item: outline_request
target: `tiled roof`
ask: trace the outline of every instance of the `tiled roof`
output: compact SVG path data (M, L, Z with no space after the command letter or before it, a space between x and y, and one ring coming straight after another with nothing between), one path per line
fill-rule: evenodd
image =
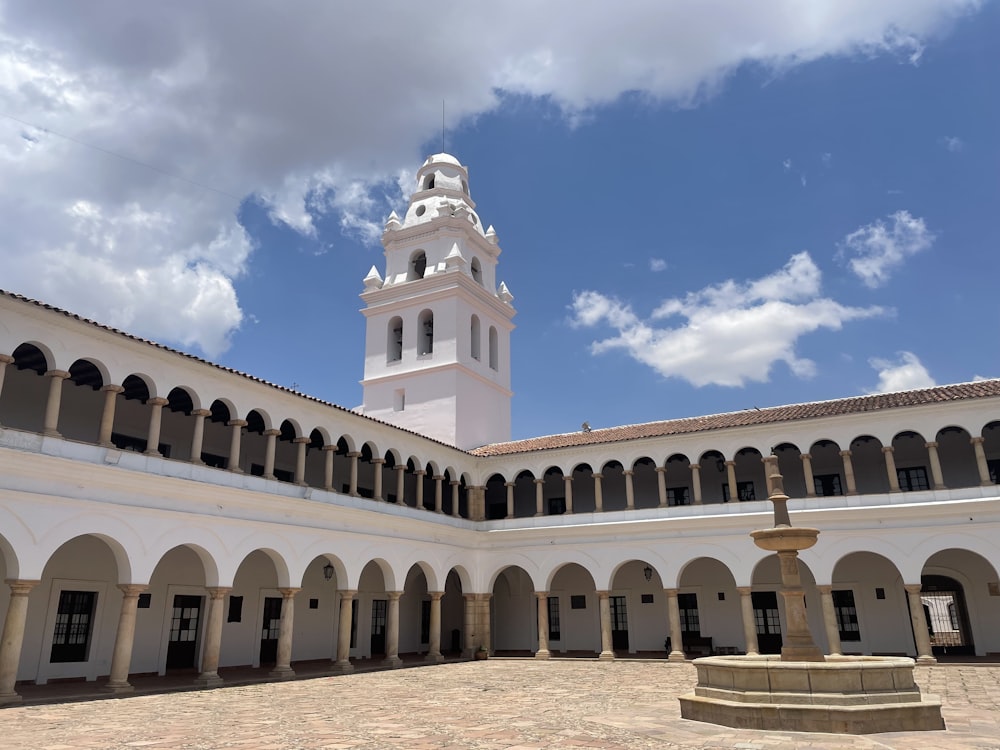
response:
M593 445L645 438L669 436L719 429L776 423L869 412L887 409L979 398L1000 397L1000 379L995 379L915 390L867 395L840 399L749 410L712 415L630 425L540 437L483 446L470 452L479 456L495 456L557 448Z

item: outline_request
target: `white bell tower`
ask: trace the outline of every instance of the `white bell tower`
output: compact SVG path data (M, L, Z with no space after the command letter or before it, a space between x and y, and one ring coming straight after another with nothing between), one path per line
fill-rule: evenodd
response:
M366 344L362 413L465 449L511 439L510 336L514 311L506 284L496 281L497 260L501 251L492 226L484 230L469 193L467 168L451 155L443 153L430 156L416 173L416 187L402 221L394 211L388 218L382 239L386 261L384 279L374 266L364 280Z

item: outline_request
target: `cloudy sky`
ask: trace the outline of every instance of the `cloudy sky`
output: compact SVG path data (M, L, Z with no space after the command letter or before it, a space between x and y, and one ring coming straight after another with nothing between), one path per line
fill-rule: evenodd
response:
M0 0L0 286L352 408L361 401L363 326L357 295L370 265L383 265L379 236L387 213L404 205L416 166L441 147L442 101L445 113L444 146L470 167L470 188L484 222L495 226L503 249L499 274L516 296L513 360L515 437L685 416L1000 376L997 349L1000 209L1000 3L973 0L633 1L614 5L565 1L472 3L429 11L427 4L177 0L171 2Z

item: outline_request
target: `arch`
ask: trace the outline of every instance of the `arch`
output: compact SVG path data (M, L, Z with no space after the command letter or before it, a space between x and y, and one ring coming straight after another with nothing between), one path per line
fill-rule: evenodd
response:
M968 430L958 425L948 425L938 430L935 439L942 472L942 481L945 487L952 488L977 486L981 483L975 449L972 442L972 436Z
M204 586L220 586L218 556L223 554L221 540L214 534L202 528L185 527L172 529L156 540L155 545L142 563L150 569L140 568L137 562L136 577L139 581L149 580L166 555L176 549L185 548L191 551L199 560L204 578Z
M49 348L39 342L32 341L22 343L15 348L11 355L14 360L13 365L19 370L30 370L39 375L43 375L55 366L55 357Z
M851 462L855 478L856 489L859 494L871 494L886 493L890 490L887 474L882 441L869 433L854 437L848 447Z
M328 552L320 552L309 557L309 562L301 575L299 585L304 587L306 577L311 567L318 561L323 561L320 571L324 581L339 589L348 588L348 574L346 566L338 555ZM310 547L310 551L316 547ZM326 578L329 573L330 577Z
M935 487L936 483L933 472L926 440L920 433L910 430L905 430L896 434L892 439L893 457L898 485L901 491L917 491L928 490Z
M425 190L431 190L435 188L435 184L436 180L435 178L435 174L432 173L427 176L425 182Z
M489 357L489 368L497 372L499 368L499 342L497 330L495 326L490 326L488 335Z
M389 321L387 325L387 340L386 344L387 362L396 362L402 360L403 344L403 319L399 316L394 316Z
M417 330L418 334L417 345L417 352L418 356L424 356L433 354L434 336L434 315L432 310L428 309L424 309L418 314Z
M137 400L144 403L155 394L155 388L150 387L150 381L143 375L134 373L127 376L122 383L123 391L121 395L126 400Z
M422 279L426 273L427 263L426 254L424 250L418 248L410 257L408 267L407 281L412 281Z
M167 396L167 408L172 412L180 412L189 417L193 411L201 408L200 401L195 390L187 386L176 386L171 389Z
M470 272L472 277L478 284L483 285L482 268L481 263L477 256L473 255L470 264Z
M531 653L537 649L537 619L535 613L535 599L536 584L525 568L515 564L507 564L500 567L490 576L489 585L491 617L493 624L491 630L492 644L496 651L518 654Z
M89 386L92 390L97 391L108 382L108 372L106 367L99 361L87 358L81 358L72 363L69 369L70 379L76 386Z
M485 484L485 510L486 520L495 520L507 517L506 480L504 476L498 473L494 473L488 478Z
M479 317L473 313L470 320L470 350L472 359L479 361L481 358L481 326Z

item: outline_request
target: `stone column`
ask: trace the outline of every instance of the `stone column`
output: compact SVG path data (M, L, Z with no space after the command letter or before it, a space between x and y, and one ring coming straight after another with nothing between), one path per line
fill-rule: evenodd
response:
M104 401L99 428L98 441L99 445L105 447L113 447L111 440L113 429L114 419L118 394L123 392L124 388L118 385L105 385L101 389L104 393Z
M626 487L626 510L635 510L634 479L634 470L630 469L622 470L625 477Z
M202 409L196 409L191 412L192 417L194 418L190 462L197 465L205 464L201 457L203 449L205 418L211 415L210 410Z
M61 437L58 428L58 424L63 382L70 377L70 372L59 370L49 370L44 374L50 378L49 389L44 418L43 435L55 437Z
M890 446L885 446L881 449L884 456L885 465L890 488L890 492L900 492L900 489L897 472L894 460L894 448Z
M821 597L822 612L825 630L828 642L828 653L831 655L842 655L842 647L832 594L832 585L816 585Z
M544 508L544 479L534 479L533 481L535 485L535 491L536 509L535 516L541 516L545 515Z
M329 491L333 491L334 471L334 456L337 449L336 445L324 445L321 450L324 452L324 490Z
M357 594L357 590L342 590L341 593L337 649L334 671L340 673L354 672L354 666L350 661L350 649L352 622L352 607L353 601Z
M373 499L377 501L384 501L383 490L383 467L385 463L385 459L381 458L373 458L372 463L374 467Z
M475 521L482 521L486 520L485 486L471 485L467 490L467 519Z
M594 485L595 507L595 512L603 512L603 504L602 483L603 475L599 473L594 473L593 476Z
M402 465L397 465L394 467L397 473L396 480L396 503L399 505L406 505L405 496L405 476L406 464Z
M692 476L693 504L697 505L701 505L703 501L702 498L702 487L700 471L701 467L700 463L695 463L690 465Z
M910 615L917 653L916 664L925 665L937 664L937 660L933 655L928 628L921 595L922 584L903 584L908 596Z
M751 587L736 587L740 597L741 612L747 655L758 655L759 651L751 593Z
M514 518L514 492L515 482L505 482L507 506L506 518Z
M362 453L355 451L351 451L346 454L350 460L349 469L349 490L348 494L353 497L358 497L358 460Z
M656 467L655 470L657 476L658 494L658 507L667 507L668 503L666 483L665 475L666 471L666 467Z
M548 592L543 591L541 592L536 591L535 594L537 601L537 618L538 640L538 649L534 656L537 659L549 659L551 655L549 650L548 637L549 626L548 611Z
M799 455L802 465L806 488L806 496L810 498L816 497L815 486L815 481L811 461L811 454L804 453Z
M573 479L571 475L570 476L563 476L565 492L566 514L573 514L573 498L572 487Z
M277 438L280 434L280 430L274 429L270 429L262 432L266 439L263 475L263 479L275 480L274 470L276 446Z
M477 650L476 617L476 594L463 594L464 604L464 643L463 656L466 658L472 658Z
M460 517L460 501L459 494L460 482L456 480L450 481L451 491L451 507L452 511L451 515L456 518Z
M110 670L110 677L104 689L117 693L132 692L133 686L128 682L134 639L137 608L139 594L147 590L148 586L144 585L121 584L117 586L123 594Z
M765 486L768 497L770 497L773 493L772 475L778 472L776 456L772 455L762 457L761 462L763 466L765 480Z
M424 478L426 475L426 470L419 469L414 471L414 475L416 476L415 489L415 508L424 510Z
M167 399L159 397L150 397L146 403L150 410L148 430L147 433L147 447L143 454L156 457L162 456L158 449L160 438L162 418L162 407L168 403Z
M381 665L395 668L401 666L402 662L398 655L399 627L399 601L403 592L399 591L385 592L388 600L386 630L386 656Z
M240 463L241 437L241 430L249 423L245 420L236 419L228 421L227 425L231 428L230 451L229 449L228 467L229 471L236 473L243 473Z
M480 612L479 623L480 642L487 650L489 653L493 653L491 638L490 613L490 602L493 595L489 593L478 594Z
M232 589L228 587L208 587L206 590L208 594L204 645L202 659L201 671L196 679L197 683L212 687L220 685L223 681L218 673L223 625L224 603L225 597Z
M434 475L433 478L435 484L434 489L434 511L437 513L441 513L443 508L443 485L444 475Z
M4 354L0 354L0 395L2 395L3 386L5 377L6 367L15 361L12 356Z
M16 679L20 660L26 621L29 592L40 582L36 580L24 580L8 579L4 582L10 587L11 593L0 639L0 705L21 702L21 697L15 690Z
M681 626L678 599L678 589L664 589L667 597L668 620L671 640L671 650L668 656L668 661L686 661L683 649L683 638Z
M730 502L737 502L740 500L737 486L735 470L735 461L726 461L725 463L727 470L727 478L729 491Z
M303 436L292 439L292 443L297 446L295 468L293 478L293 482L297 485L305 485L305 474L307 447L311 442L311 438Z
M279 634L277 648L276 664L269 674L271 678L287 679L296 676L290 664L292 651L294 616L294 596L301 590L297 588L279 588L282 598L282 606L279 624Z
M611 628L610 595L610 591L598 591L601 638L601 642L602 650L599 656L599 660L611 660L615 658L613 648L613 644Z
M441 600L445 592L441 591L428 592L430 597L429 640L428 653L426 654L425 661L438 663L444 660L440 650L441 640Z
M942 470L938 452L938 442L926 442L925 445L928 451L932 478L933 482L932 489L937 490L941 490L946 489L943 479Z
M849 450L843 450L839 452L842 460L847 490L846 495L857 495L857 490L852 461L852 452Z
M989 469L985 453L984 446L985 437L980 436L970 438L970 442L973 446L981 485L986 486L993 484L990 477Z

